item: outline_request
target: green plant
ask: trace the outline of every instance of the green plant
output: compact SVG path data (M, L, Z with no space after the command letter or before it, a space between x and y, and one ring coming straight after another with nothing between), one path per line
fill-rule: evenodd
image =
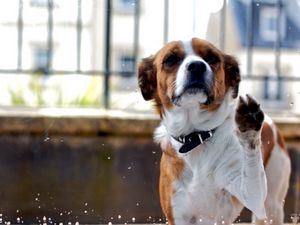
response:
M23 89L19 86L16 87L18 88L13 88L9 87L8 90L8 91L10 95L11 103L14 105L25 105L26 103L25 96L24 98L24 93Z
M101 88L98 88L102 86L101 79L98 78L100 77L93 77L89 85L83 95L78 97L75 102L75 105L84 106L99 106L101 103Z
M29 84L29 88L30 90L33 94L35 98L35 103L38 107L39 106L45 105L45 100L44 102L43 94L45 87L44 87L42 82L43 76L41 74L38 73L30 75L31 78Z
M49 105L49 100L45 98L45 93L50 91L53 97L51 100L50 104L52 104L59 107L70 106L84 107L95 106L99 107L101 104L102 78L98 76L93 76L90 78L88 86L82 87L85 88L84 92L80 94L74 95L74 97L65 97L67 96L65 92L64 86L59 78L57 81L55 77L54 79L55 83L51 82L47 82L54 77L45 77L41 74L29 74L29 82L23 86L19 85L15 85L8 89L12 105L27 105L31 103L35 106L42 106ZM24 95L25 92L28 93L28 98ZM77 91L80 92L80 90Z

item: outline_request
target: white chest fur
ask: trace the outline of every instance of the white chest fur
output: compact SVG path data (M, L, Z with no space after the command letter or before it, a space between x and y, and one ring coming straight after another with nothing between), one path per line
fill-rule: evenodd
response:
M229 95L227 95L218 110L214 112L201 112L201 110L179 109L175 108L172 112L167 112L161 126L156 129L155 136L156 141L160 143L163 149L171 142L172 145L177 152L182 145L171 137L186 134L198 130L209 130L217 127L213 137L187 154L176 153L185 161L185 167L181 176L172 184L174 188L175 193L171 201L172 205L175 224L185 225L186 224L231 224L242 209L243 205L250 209L259 218L265 218L264 202L266 194L266 180L262 160L260 146L258 145L256 149L246 149L235 131L234 114L234 103Z
M222 224L227 224L236 218L243 206L240 204L233 204L231 194L223 188L225 184L240 172L242 168L242 150L233 134L222 135L224 130L221 129L215 134L214 139L207 143L198 147L182 157L187 164L181 177L173 183L174 189L176 193L172 199L172 203L176 224Z

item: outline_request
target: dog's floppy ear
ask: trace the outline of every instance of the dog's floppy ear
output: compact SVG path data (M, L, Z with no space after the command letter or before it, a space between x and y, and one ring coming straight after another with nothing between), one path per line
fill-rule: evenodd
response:
M224 55L224 65L226 84L227 86L232 88L233 90L233 98L236 98L238 95L239 88L239 84L241 79L239 67L237 60L232 56L228 55Z
M157 84L156 75L156 71L153 63L154 61L154 57L152 56L145 58L140 62L138 69L138 83L141 90L142 95L145 100L150 100L154 98L156 92Z

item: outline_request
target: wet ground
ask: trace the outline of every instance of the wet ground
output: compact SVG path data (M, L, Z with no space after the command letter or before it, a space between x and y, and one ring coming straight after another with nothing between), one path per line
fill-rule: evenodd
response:
M159 223L163 221L158 198L158 185L160 149L157 145L153 143L151 138L135 137L102 136L55 136L1 135L0 143L0 223L7 221L14 223L39 223L46 222L51 223L68 222L84 224L131 223ZM294 172L291 178L291 184L287 199L285 203L286 207L287 222L290 222L289 215L294 212L298 196L295 191L300 188ZM292 149L291 154L293 162L293 172L298 170L296 160L300 158L298 153ZM249 214L244 213L240 221L249 221Z
M148 139L141 138L81 137L51 137L43 138L28 136L1 136L0 141L0 208L1 220L13 223L41 223L44 219L56 222L105 223L110 221L114 223L154 221L158 222L161 217L157 191L158 166L160 154L158 147Z

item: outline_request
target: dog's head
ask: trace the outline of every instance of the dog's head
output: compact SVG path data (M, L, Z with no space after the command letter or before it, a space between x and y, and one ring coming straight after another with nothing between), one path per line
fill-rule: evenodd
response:
M157 106L158 112L162 115L165 110L169 110L175 107L199 107L204 110L213 111L219 107L228 91L232 89L232 97L235 98L237 97L240 78L238 63L233 57L225 54L208 42L204 40L194 38L188 42L176 41L168 43L153 56L143 59L138 68L138 76L140 89L145 100L154 100Z

